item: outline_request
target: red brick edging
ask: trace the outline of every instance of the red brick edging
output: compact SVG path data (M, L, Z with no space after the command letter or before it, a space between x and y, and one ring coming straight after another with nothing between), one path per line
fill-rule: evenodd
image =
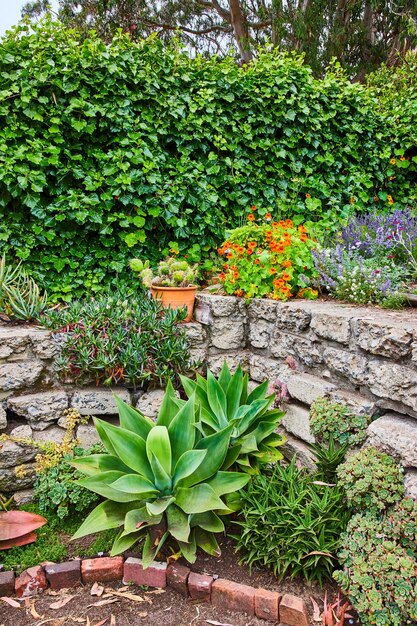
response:
M300 597L241 584L228 580L192 572L187 566L154 562L145 570L140 559L131 557L126 559L120 557L101 557L81 560L77 559L59 564L47 563L29 568L15 578L15 572L9 571L0 572L0 597L15 595L19 598L33 596L45 590L48 586L55 590L72 587L85 583L118 581L151 587L162 588L168 586L185 597L207 602L222 609L236 611L290 626L309 626L307 609L304 600Z

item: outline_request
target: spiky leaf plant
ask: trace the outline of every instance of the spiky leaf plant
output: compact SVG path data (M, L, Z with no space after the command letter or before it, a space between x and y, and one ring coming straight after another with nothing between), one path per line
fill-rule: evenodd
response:
M244 374L240 365L232 376L226 360L217 380L209 369L206 379L197 374L196 382L182 375L181 381L188 398L195 396L201 410L201 427L205 436L221 431L231 426L231 445L222 469L228 469L235 464L247 473L258 473L261 465L282 459L282 453L276 448L284 443L285 438L275 432L285 412L271 407L274 401L274 395L268 395L268 381L264 382L248 393L248 375Z
M75 538L113 528L120 528L112 549L113 556L130 548L140 540L144 539L142 559L145 567L153 560L166 541L175 539L179 552L190 562L195 562L197 546L214 556L220 553L214 533L224 531L224 524L219 515L231 513L235 508L234 495L248 482L249 477L244 473L220 471L227 455L233 424L229 424L207 437L202 437L198 427L199 411L193 396L186 402L177 399L173 387L169 382L156 424L117 397L120 421L120 427L95 419L97 431L108 453L75 459L71 464L87 476L79 484L107 499L95 508L75 534Z

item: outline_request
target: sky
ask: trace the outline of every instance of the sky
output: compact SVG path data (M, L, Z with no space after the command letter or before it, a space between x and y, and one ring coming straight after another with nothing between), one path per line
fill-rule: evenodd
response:
M22 6L26 3L26 0L0 0L0 36L3 35L6 30L19 21L21 14L21 10ZM58 0L52 0L52 4L55 9L58 4Z

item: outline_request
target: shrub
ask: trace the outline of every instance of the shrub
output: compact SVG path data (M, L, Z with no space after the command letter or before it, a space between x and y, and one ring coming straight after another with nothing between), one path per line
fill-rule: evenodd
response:
M187 371L191 366L187 340L185 332L179 325L187 313L182 309L164 309L161 304L144 293L135 294L124 286L98 295L95 299L77 300L64 307L48 310L41 320L43 324L65 338L60 343L60 354L55 363L60 377L64 380L69 379L77 383L86 383L123 384L134 387L138 385L155 381L162 384L170 377L176 377L178 373Z
M338 487L325 484L303 470L297 469L294 460L285 468L277 464L271 469L255 477L242 492L241 521L238 521L241 531L235 538L237 542L237 549L243 552L242 561L252 566L255 564L270 567L276 576L282 578L286 575L293 577L300 575L310 581L317 580L321 583L325 578L330 578L336 563L336 554L340 546L340 538L349 520L349 514L344 503L344 492Z
M246 474L221 471L229 447L232 424L210 436L201 438L194 397L186 402L177 399L173 387L169 383L156 423L118 399L120 428L96 418L96 429L108 453L78 458L70 463L86 475L78 484L107 499L93 510L75 534L74 538L114 528L121 528L112 547L111 554L120 554L144 538L142 557L146 568L168 540L176 542L178 551L190 562L195 562L198 546L210 554L219 554L219 549L214 533L223 531L225 527L219 515L231 513L236 508L235 495L250 479ZM229 495L233 501L229 506Z
M381 511L400 500L404 494L403 469L392 457L371 447L362 450L348 458L337 470L339 485L344 488L349 505L356 510L373 511Z
M268 380L257 386L248 394L248 375L243 373L240 365L232 376L226 361L224 361L221 372L217 380L210 370L207 370L207 380L197 373L196 382L181 375L181 381L188 398L195 397L201 408L201 424L205 437L232 426L229 452L221 469L228 469L236 463L238 469L251 473L257 473L261 465L277 461L283 458L282 454L277 448L284 443L285 438L275 432L285 412L274 408L270 409L274 402L274 395L268 395Z
M320 441L328 442L332 436L338 444L358 445L363 443L366 437L366 430L372 418L367 415L357 415L345 406L336 402L332 402L326 398L319 398L311 405L310 412L310 425L312 434Z
M316 297L318 293L307 287L314 272L314 265L311 249L314 243L308 236L304 226L295 227L291 220L272 221L271 213L267 213L264 220L256 220L254 212L257 207L252 207L252 213L249 213L247 224L230 232L227 240L217 252L226 260L219 278L223 282L226 293L248 298L255 297L267 297L285 301L295 295L312 298Z
M191 58L179 47L167 47L155 36L137 44L121 33L106 46L93 32L85 38L57 23L22 24L3 37L1 45L0 108L0 238L2 249L26 260L39 283L46 286L53 299L99 290L118 273L127 273L126 258L145 255L154 261L164 257L175 244L194 263L223 241L224 230L236 227L245 207L256 202L283 218L294 217L295 223L322 217L329 228L352 211L370 210L377 196L380 210L389 208L387 196L392 194L396 206L411 205L416 196L412 156L408 168L391 168L390 158L403 148L397 138L398 119L408 107L392 117L389 104L382 114L373 92L330 69L324 79L316 80L299 55L261 51L253 64L240 68L233 58Z
M392 626L400 626L413 623L417 620L417 503L407 498L398 503L392 511L382 516L366 513L357 514L351 520L343 537L343 546L339 554L339 559L343 569L334 573L334 577L348 595L359 614L363 625Z

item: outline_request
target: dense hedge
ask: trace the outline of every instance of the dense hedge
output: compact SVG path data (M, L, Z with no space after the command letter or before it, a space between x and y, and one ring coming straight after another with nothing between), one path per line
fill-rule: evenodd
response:
M353 206L361 211L372 206L387 207L387 193L398 203L411 202L413 175L408 160L389 165L395 150L402 150L395 142L395 121L387 120L369 89L348 83L336 70L318 82L298 56L264 52L250 68L239 68L233 59L191 59L177 47L165 49L156 37L136 45L122 34L108 47L93 36L82 43L76 34L46 21L32 31L24 25L8 34L0 43L0 247L27 261L29 269L56 295L98 287L116 272L125 272L130 256L158 257L176 242L194 261L221 242L225 227L238 224L244 211L253 203L284 216L332 219L346 214Z

